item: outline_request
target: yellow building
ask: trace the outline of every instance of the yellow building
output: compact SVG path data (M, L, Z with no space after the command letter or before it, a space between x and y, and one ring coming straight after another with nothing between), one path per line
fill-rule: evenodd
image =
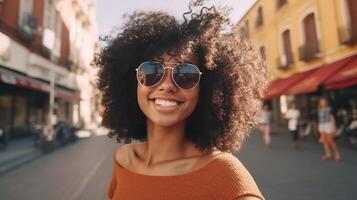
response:
M294 73L308 70L353 54L357 54L357 46L353 45L357 37L353 32L356 32L357 21L352 20L357 16L357 12L350 12L355 9L357 11L357 2L353 0L258 0L242 18L239 22L238 25L251 42L258 47L265 56L267 63L270 67L271 79L286 77Z
M356 103L357 67L357 0L258 0L240 20L237 25L241 37L249 39L260 51L269 66L271 84L267 91L267 100L272 100L272 107L284 112L286 105L285 95L294 100L302 101L306 108L312 96L315 100L312 104L316 104L316 99L320 96L334 97L335 104L349 104L349 102L343 102L336 99L338 95L349 94L346 100L353 99ZM347 87L348 92L335 92L339 90L346 90Z

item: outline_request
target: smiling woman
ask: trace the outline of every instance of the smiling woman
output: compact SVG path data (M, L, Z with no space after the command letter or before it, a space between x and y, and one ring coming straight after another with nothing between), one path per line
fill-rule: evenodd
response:
M111 129L110 137L114 137L120 142L135 139L139 142L121 146L114 155L113 175L108 192L109 198L117 200L122 199L224 199L264 199L250 174L233 154L240 148L245 137L256 123L261 101L262 92L265 86L266 66L256 51L233 32L222 28L229 26L229 20L224 10L218 11L214 8L203 7L196 13L192 12L191 6L202 6L202 1L190 3L190 12L184 14L184 22L179 22L173 17L162 12L136 12L129 16L122 32L115 37L106 37L105 41L109 44L94 58L94 64L99 68L98 87L102 94L103 116L103 125Z

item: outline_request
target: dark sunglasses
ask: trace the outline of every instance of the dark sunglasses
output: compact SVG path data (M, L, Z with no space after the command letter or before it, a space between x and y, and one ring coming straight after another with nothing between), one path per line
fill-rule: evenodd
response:
M162 62L152 61L147 61L140 64L136 71L137 80L141 85L149 87L154 86L160 82L163 78L165 74L165 69L167 68L172 70L171 75L172 80L176 86L182 89L189 89L193 88L197 86L200 80L202 73L197 66L192 64L182 63L178 63L174 67L170 68L171 67L165 67Z

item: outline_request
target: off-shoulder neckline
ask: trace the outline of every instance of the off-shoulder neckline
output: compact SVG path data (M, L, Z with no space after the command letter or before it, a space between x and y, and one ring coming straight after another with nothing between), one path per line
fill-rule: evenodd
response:
M125 168L125 167L119 164L120 163L116 160L115 153L113 157L115 165L116 166L124 173L130 175L138 177L155 178L159 178L163 179L168 178L177 178L190 176L198 174L204 171L219 160L221 159L221 157L226 155L228 153L224 152L220 152L222 153L217 154L213 159L203 166L199 168L189 172L182 174L176 175L162 176L150 175L138 173Z

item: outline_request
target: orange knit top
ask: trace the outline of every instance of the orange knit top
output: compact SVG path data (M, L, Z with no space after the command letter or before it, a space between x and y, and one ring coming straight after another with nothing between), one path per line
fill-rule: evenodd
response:
M260 199L264 199L255 182L250 174L238 159L234 155L227 153L219 155L202 168L182 175L166 176L155 176L139 174L124 168L114 158L112 178L108 190L108 197L113 200L183 200L187 199L202 200L234 200L240 197L247 196L254 196Z

